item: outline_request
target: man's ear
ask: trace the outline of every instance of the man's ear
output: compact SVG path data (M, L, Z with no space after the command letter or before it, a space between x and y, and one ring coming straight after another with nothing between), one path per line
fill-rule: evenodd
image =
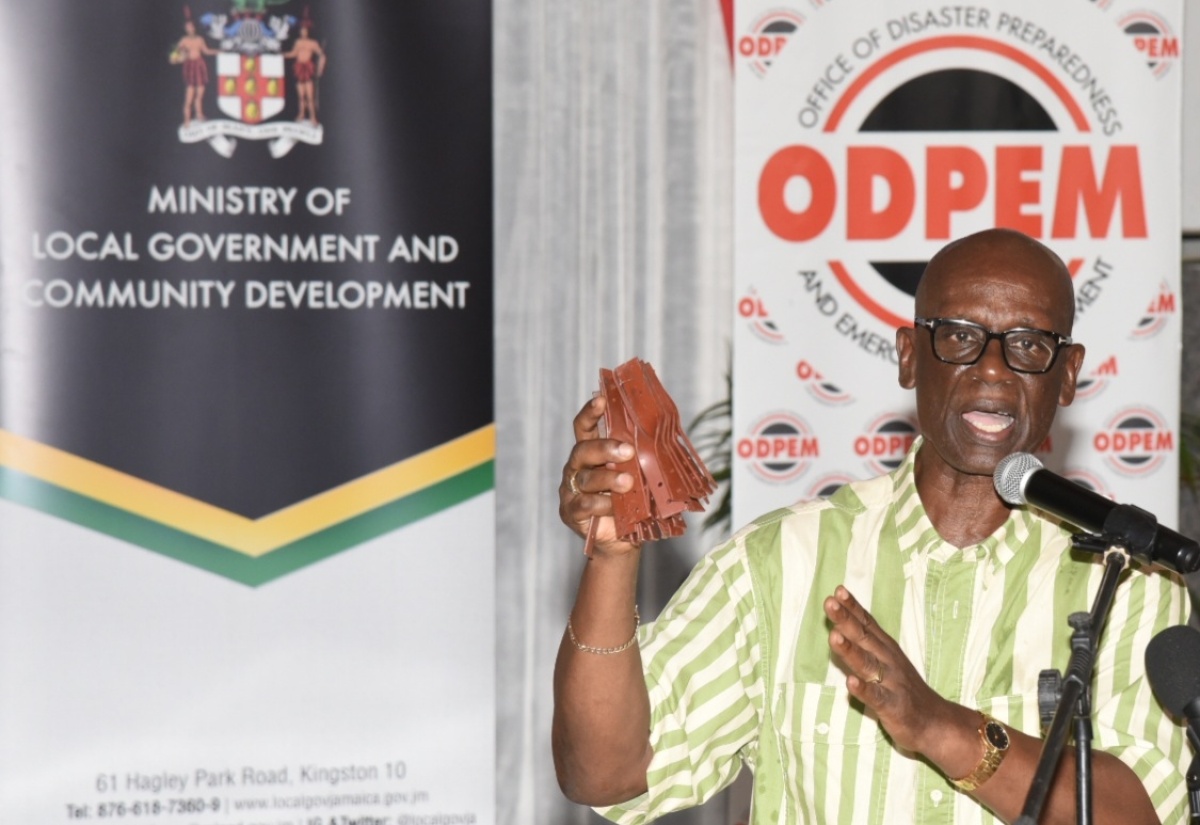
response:
M913 389L916 385L914 356L916 329L912 327L902 327L897 329L896 336L896 349L899 362L898 380L901 387L907 389Z
M1076 393L1077 379L1084 360L1085 350L1082 344L1074 344L1069 346L1064 354L1066 359L1065 368L1062 385L1059 392L1058 404L1064 407L1069 406L1072 402Z

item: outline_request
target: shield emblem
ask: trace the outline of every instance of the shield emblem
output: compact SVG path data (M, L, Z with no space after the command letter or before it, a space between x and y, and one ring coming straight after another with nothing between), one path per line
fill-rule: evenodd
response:
M276 116L284 109L285 68L283 56L278 54L260 55L241 54L233 52L220 52L217 57L218 81L218 104L221 111L230 117L252 125Z

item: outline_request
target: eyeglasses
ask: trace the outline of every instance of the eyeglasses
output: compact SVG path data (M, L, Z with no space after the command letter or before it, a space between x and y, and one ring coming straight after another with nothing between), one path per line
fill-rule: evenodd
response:
M1038 374L1048 372L1053 365L1061 348L1073 344L1072 338L1049 331L1027 328L1016 328L1001 332L992 331L981 325L967 320L940 318L929 319L917 317L914 323L929 330L932 348L936 357L943 362L956 365L972 365L980 359L992 339L1000 340L1005 363L1014 372Z

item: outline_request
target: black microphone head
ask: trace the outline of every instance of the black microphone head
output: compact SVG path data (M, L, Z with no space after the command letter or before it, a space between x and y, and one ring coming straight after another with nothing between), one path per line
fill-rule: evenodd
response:
M993 477L995 489L1002 500L1011 505L1023 505L1027 503L1024 492L1026 482L1031 473L1043 468L1042 462L1031 454L1018 452L1009 455L1000 461L995 470Z
M1172 626L1154 636L1145 650L1145 665L1147 676L1154 694L1162 706L1178 717L1186 716L1185 708L1200 696L1200 632L1188 626Z

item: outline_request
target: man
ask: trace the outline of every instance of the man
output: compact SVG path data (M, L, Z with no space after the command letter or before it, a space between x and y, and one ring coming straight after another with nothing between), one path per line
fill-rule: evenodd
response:
M291 50L283 56L287 59L295 59L293 71L297 86L299 109L296 121L310 120L313 125L317 125L317 106L314 77L320 78L325 70L326 56L320 44L309 36L310 24L305 22L301 24L300 33Z
M1042 668L1064 667L1069 656L1067 613L1089 609L1103 568L1094 558L1074 557L1066 529L1026 508L1009 508L995 493L991 474L1002 457L1042 445L1057 409L1072 402L1085 350L1070 340L1074 311L1072 280L1060 259L1032 238L1007 230L988 230L949 244L930 261L916 294L916 326L897 331L900 385L914 390L922 435L900 468L888 476L848 485L828 500L796 505L762 517L704 559L655 622L634 636L638 547L615 539L609 493L628 490L632 479L612 469L633 447L597 437L604 399L589 401L574 420L576 439L559 488L561 518L581 535L596 518L595 549L585 568L556 667L553 745L559 780L568 798L596 806L619 823L637 823L705 800L729 783L744 761L755 773L752 823L1012 822L1020 813L1040 755L1037 679ZM1177 575L1138 569L1121 586L1098 654L1093 689L1095 815L1100 823L1181 823L1187 814L1181 773L1183 735L1154 702L1143 674L1143 648L1155 632L1186 620L1186 591ZM1067 749L1040 821L1075 823L1074 757Z
M198 121L204 121L203 106L204 91L208 81L208 69L204 56L216 54L207 44L203 36L197 34L193 21L188 17L185 21L185 35L178 41L172 60L181 63L185 89L185 97L183 109L183 127L189 126L193 118Z

